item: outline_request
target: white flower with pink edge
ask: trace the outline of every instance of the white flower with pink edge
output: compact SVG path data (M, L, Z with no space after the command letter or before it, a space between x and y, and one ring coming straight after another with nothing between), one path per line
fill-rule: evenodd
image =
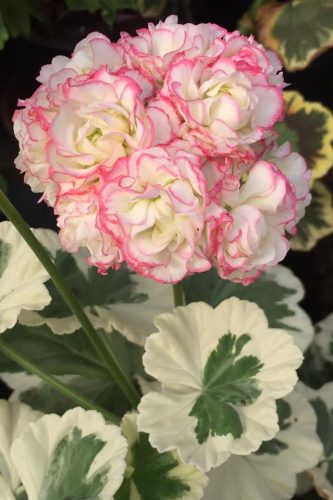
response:
M283 117L283 96L280 88L270 84L267 75L263 72L253 75L252 71L242 71L237 67L242 65L242 61L236 63L231 59L219 57L214 64L201 58L183 59L171 65L165 80L162 94L170 96L174 104L184 121L180 133L186 140L193 141L201 147L204 155L213 156L233 153L245 155L240 148L258 141Z
M121 68L125 63L124 58L124 51L117 43L111 43L109 39L101 33L93 32L77 44L71 57L61 56L57 56L53 58L51 64L43 66L37 79L39 82L49 87L51 81L56 77L57 81L65 82L70 77L74 77L81 74L89 73L93 70L97 70L102 66L106 66L110 72L114 72Z
M71 78L62 87L63 96L61 108L52 122L50 129L48 151L51 167L51 178L58 182L73 182L73 186L77 187L88 178L94 175L99 166L111 167L117 159L130 153L134 150L145 148L153 143L154 130L152 121L147 114L140 98L141 89L131 78L110 74L104 66L96 72Z
M257 278L264 269L282 260L289 247L285 232L293 233L309 202L309 174L302 156L292 152L289 145L277 146L274 126L283 116L283 76L278 58L251 37L245 37L237 31L230 33L215 24L178 24L176 16L169 16L166 20L137 31L137 37L123 32L116 44L100 33L91 33L77 45L71 57L58 56L42 69L38 79L42 84L30 99L18 103L23 107L14 114L14 130L21 146L15 165L25 174L25 181L50 205L55 207L62 242L66 249L73 252L84 246L90 251L89 262L105 273L109 267L117 268L124 259L138 273L162 282L175 283L191 273L204 271L214 264L222 277L246 284Z
M178 24L177 16L171 15L164 22L160 21L156 26L150 22L147 27L137 31L137 36L132 37L127 33L122 33L119 43L124 48L126 61L128 66L140 69L151 75L157 87L160 87L170 64L178 57L182 57L190 58L200 56L205 56L210 57L218 55L223 50L225 43L221 40L226 33L226 30L218 25L209 23L196 25L190 23L184 24Z
M204 227L205 195L205 179L200 169L201 158L178 149L174 150L156 147L135 153L118 161L110 171L105 171L100 196L100 227L106 232L116 232L121 228L124 234L121 248L126 262L138 273L155 279L162 282L176 283L189 273L204 271L211 267L209 261L199 250L198 244Z
M305 213L305 208L310 204L311 198L310 190L311 172L307 167L305 160L300 154L291 150L291 145L288 141L280 146L273 142L271 148L266 150L264 157L264 159L273 163L285 174L293 188L296 199L296 216L295 223L288 226L288 231L293 233L297 232L295 226L304 215Z
M57 223L60 229L59 236L62 245L67 252L72 253L78 252L80 248L84 248L88 249L90 255L87 260L91 265L96 265L101 273L105 273L111 267L117 270L123 260L119 240L122 237L104 231L98 226L97 221L99 210L99 198L96 183L89 186L82 186L81 189L73 189L59 195L55 207L55 214L58 216Z
M220 191L221 195L221 204L218 210L214 202L207 210L208 218L207 229L211 255L221 277L247 285L256 279L266 267L274 266L284 258L289 248L289 244L285 234L287 226L294 223L296 216L295 207L296 203L295 196L288 180L283 173L272 164L265 161L260 161L255 164L245 176L246 180L238 180L237 177L227 176Z

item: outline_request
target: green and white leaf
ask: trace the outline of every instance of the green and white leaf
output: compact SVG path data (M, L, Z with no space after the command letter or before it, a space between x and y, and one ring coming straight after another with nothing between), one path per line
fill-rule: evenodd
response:
M144 395L151 391L160 391L161 387L160 383L156 380L152 379L147 380L147 378L139 376L137 376L136 379L137 382L141 392Z
M299 500L319 500L319 498L316 493L316 492L313 491L313 483L311 477L308 473L309 472L302 472L304 473L297 474L297 481L296 496L302 498ZM313 496L308 496L307 494L311 495Z
M269 328L265 314L256 304L232 298L221 303L214 309L206 303L198 302L174 309L173 313L165 313L154 319L159 332L150 336L146 343L146 352L143 359L146 372L162 384L160 391L152 391L144 395L139 406L138 426L140 431L150 433L150 443L161 452L175 448L183 461L206 471L223 463L233 454L247 454L258 449L262 441L271 439L278 430L275 400L290 392L297 380L296 371L302 360L301 352L294 344L290 335L283 331Z
M61 417L54 415L46 415L28 426L14 442L11 449L11 457L27 493L29 500L58 500L68 498L72 500L92 499L97 500L111 500L121 484L126 466L125 459L127 451L127 442L120 432L120 428L114 425L106 423L102 415L94 411L86 411L81 408L76 408L67 412Z
M203 370L202 393L196 401L189 415L197 418L197 424L195 430L197 439L200 444L206 442L209 436L222 436L230 434L235 438L240 438L244 430L240 417L234 406L251 405L257 400L261 393L261 389L256 376L264 366L255 355L242 355L242 349L252 339L247 333L237 337L229 332L220 338L216 348L211 353Z
M256 18L257 24L257 33L260 41L268 48L278 52L283 61L284 65L288 71L295 71L305 68L311 61L333 45L333 0L292 0L286 3L270 2L258 10Z
M333 365L329 362L323 357L321 349L315 340L310 346L304 354L304 360L298 372L300 380L305 384L310 387L314 389L319 389L323 385L332 380L333 380Z
M309 471L312 477L316 489L321 496L328 499L333 499L333 382L329 382L316 391L309 388L303 388L303 392L308 398L317 416L317 433L323 446L323 452L320 458L318 465Z
M13 327L17 321L19 315L22 310L41 310L50 303L51 298L44 283L49 278L48 274L30 248L14 227L9 221L0 222L0 333Z
M265 452L256 453L243 457L234 455L226 462L208 474L209 482L202 500L286 500L292 498L296 490L297 482L296 475L313 467L317 464L322 453L322 447L316 432L317 419L315 413L305 397L296 390L283 399L278 405L280 430L273 441L264 442L260 450L265 449Z
M130 407L125 397L112 378L104 380L93 379L72 375L65 375L58 378L70 388L74 390L81 395L100 405L107 410L120 416L124 414ZM61 415L72 408L76 406L72 400L64 396L46 384L41 382L36 386L26 389L19 394L14 393L14 398L19 397L19 401L29 404L32 408L48 413L55 413Z
M279 143L282 144L288 140L292 146L292 150L298 152L305 158L308 167L311 171L311 177L313 181L324 176L333 165L333 115L330 109L318 102L314 102L306 101L302 95L296 91L284 91L285 107L285 115L284 120L275 126L279 135Z
M138 433L137 426L137 413L132 413L124 416L122 423L122 430L129 443L129 449L127 457L127 467L126 478L116 495L114 500L171 500L175 499L184 500L197 500L202 498L203 494L203 490L207 484L207 476L194 467L189 465L183 464L175 451L168 451L160 454L157 450L150 445L147 434Z
M298 251L309 251L313 249L319 240L333 233L333 202L332 195L326 186L320 181L315 181L311 189L312 199L310 205L306 208L305 216L300 221L297 226L297 234L291 238L291 249Z
M72 374L101 379L109 377L109 372L101 363L95 354L82 331L77 332L71 335L59 337L54 335L48 327L44 326L33 328L29 328L18 324L12 329L4 333L3 338L16 352L26 357L31 361L38 364L42 368L54 375L65 375ZM0 353L0 368L1 372L19 372L23 369L13 361Z
M315 338L315 342L318 347L323 358L330 363L333 364L333 312L325 318L316 325L318 332Z
M299 302L304 298L304 287L300 280L293 274L291 270L280 264L263 273L262 277L252 284L246 287L229 281L222 280L214 269L207 272L193 275L184 282L186 300L188 303L202 300L214 307L227 298L234 296L244 300L254 301L265 312L270 328L282 328L292 335L297 346L303 351L308 347L314 337L314 330L311 320L305 311L299 306Z
M25 372L9 373L11 372L4 372L0 374L1 380L13 391L8 399L8 400L12 402L20 402L20 396L24 392L40 385L41 379L37 376L29 374Z
M62 380L82 395L91 399L115 413L121 415L130 409L127 401L105 367L101 363L81 330L70 335L59 336L55 335L45 326L30 328L17 324L13 329L3 334L3 338L13 349L53 375L61 376ZM0 353L0 375L3 379L14 391L13 398L24 402L35 408L45 412L62 413L73 406L72 402L38 380L22 373L22 368L5 356ZM117 332L108 335L99 330L98 334L106 345L111 347L121 365L130 378L137 376L145 376L142 364L142 348L130 342L123 336Z
M51 230L38 230L38 237L51 254L59 270L66 279L67 283L76 295L95 327L110 332L116 329L125 335L130 341L143 345L147 335L154 331L153 319L155 315L170 310L173 306L172 286L168 285L161 285L152 280L133 275L125 267L117 271L112 271L106 276L99 275L95 268L89 267L81 257L67 254L62 250L57 235ZM69 334L79 329L80 325L77 319L68 308L50 280L47 285L52 298L51 304L41 314L34 312L25 313L20 316L20 323L29 326L39 326L46 323L55 334Z
M0 477L2 477L2 481L8 485L8 489L15 491L21 483L18 473L10 455L11 446L14 440L19 436L29 423L37 420L43 414L33 410L27 405L20 403L9 402L5 400L0 400Z
M12 489L8 483L0 473L0 484L1 500L16 500L14 493Z

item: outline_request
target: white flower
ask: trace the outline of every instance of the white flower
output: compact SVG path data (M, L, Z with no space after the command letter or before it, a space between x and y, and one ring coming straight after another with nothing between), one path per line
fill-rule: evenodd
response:
M95 411L86 411L80 408L76 408L67 412L61 417L55 414L43 416L37 421L29 425L14 442L11 449L11 458L16 467L26 491L29 500L68 498L92 498L98 500L111 500L122 482L125 469L125 458L127 451L127 443L117 426L105 423L104 418Z
M146 344L146 352L143 359L146 371L161 382L161 392L150 392L144 396L139 406L138 429L150 433L150 443L161 452L176 448L182 460L186 463L193 464L206 471L223 463L233 454L245 455L257 450L262 442L271 439L278 431L278 426L275 399L283 397L291 391L297 380L296 371L302 361L302 355L290 336L282 330L269 328L264 312L254 303L232 298L223 302L215 309L204 303L193 303L185 307L176 308L173 313L161 315L154 321L160 332L148 337Z
M51 298L46 287L43 283L49 279L49 275L25 241L9 221L0 222L0 333L14 326L21 311L22 310L40 310L50 303Z
M260 453L252 454L245 457L233 456L224 464L209 473L209 484L204 496L204 500L284 500L289 499L294 495L296 488L296 474L304 471L316 465L322 452L322 447L316 432L316 415L304 396L295 391L282 400L278 404L280 430L274 439L264 444Z
M207 476L196 468L192 466L182 463L176 451L167 452L160 454L153 448L150 445L145 434L139 433L137 429L137 413L129 413L124 416L122 422L122 432L128 441L129 447L127 458L127 469L126 476L130 482L129 489L130 493L128 497L132 500L142 500L147 498L147 491L153 491L155 500L167 499L170 492L173 494L172 498L176 498L180 500L198 500L202 498L203 494L203 490L207 484Z
M10 455L11 446L13 442L21 433L29 423L38 419L43 413L33 410L28 406L22 403L16 403L0 400L0 486L2 486L1 482L8 484L8 491L13 490L13 492L18 488L21 482L18 474ZM2 487L0 488L0 492L2 493ZM7 497L10 498L9 492Z

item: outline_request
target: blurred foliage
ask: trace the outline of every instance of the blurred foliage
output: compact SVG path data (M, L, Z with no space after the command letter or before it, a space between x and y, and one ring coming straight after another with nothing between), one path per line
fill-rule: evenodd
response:
M306 67L318 56L333 45L333 0L290 0L286 2L262 0L254 0L238 25L245 34L253 33L264 46L277 52L283 61L284 65L288 71L296 71Z
M319 102L308 102L298 91L286 91L284 95L286 104L284 121L276 125L276 129L279 135L279 144L289 140L293 150L298 152L305 158L312 174L312 204L307 208L305 216L298 225L298 231L291 241L292 250L309 251L313 249L320 239L333 233L333 201L331 192L324 183L316 181L326 175L333 166L333 116L331 110ZM304 69L318 56L333 45L333 0L253 0L238 24L240 30L247 35L253 34L266 48L274 50L279 56L288 72Z
M58 0L0 0L0 49L4 47L5 42L10 38L14 38L21 35L29 35L32 29L32 21L36 20L42 23L46 19L49 6ZM114 22L117 11L130 9L137 12L143 17L156 17L160 15L168 0L66 0L64 7L72 11L86 11L89 13L95 13L99 12L106 23L111 27Z
M285 105L285 117L283 121L277 124L276 128L279 134L279 142L282 143L287 140L291 142L293 151L297 151L304 157L311 172L313 181L322 177L327 174L333 163L333 149L332 145L333 137L333 114L329 109L318 102L312 102L306 101L302 95L296 91L284 91Z
M68 8L72 10L86 10L90 12L95 12L100 11L104 19L107 23L112 25L114 21L116 13L119 10L129 9L138 11L142 17L155 17L160 14L165 6L167 0L66 0Z
M40 21L43 21L43 8L48 0L0 0L0 48L3 48L4 44L9 38L13 38L22 35L28 35L31 30L31 19L34 18Z
M308 102L298 91L285 91L284 95L285 99L285 117L283 121L277 124L276 129L279 135L278 141L281 144L288 140L292 146L292 150L300 153L305 159L312 175L312 202L306 210L305 216L298 224L297 233L291 240L292 249L298 251L311 251L320 239L333 233L333 202L332 195L324 183L317 181L326 175L333 165L333 116L331 111L319 102Z
M291 249L298 251L309 251L313 249L320 239L333 233L333 201L331 193L322 181L315 181L311 191L312 197L311 204L307 207L305 215L297 225L297 234L291 238Z

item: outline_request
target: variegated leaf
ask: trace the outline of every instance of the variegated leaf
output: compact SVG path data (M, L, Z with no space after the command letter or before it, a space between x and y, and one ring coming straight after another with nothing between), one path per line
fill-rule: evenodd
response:
M295 71L305 68L310 62L324 51L333 45L333 0L292 0L285 3L274 1L264 5L258 10L256 18L256 29L259 40L268 48L278 52L282 59L285 66L288 71Z
M312 188L312 199L311 204L307 207L304 218L297 224L297 234L291 238L291 249L298 251L309 251L313 249L319 240L333 233L333 202L332 195L325 185L320 181L315 181Z
M284 121L277 124L276 128L279 134L279 141L281 144L288 140L292 145L292 149L300 153L305 159L312 174L312 181L319 178L323 177L333 165L333 149L332 145L333 137L333 115L331 111L319 102L312 102L306 101L302 95L296 91L284 91L285 103L285 117Z

